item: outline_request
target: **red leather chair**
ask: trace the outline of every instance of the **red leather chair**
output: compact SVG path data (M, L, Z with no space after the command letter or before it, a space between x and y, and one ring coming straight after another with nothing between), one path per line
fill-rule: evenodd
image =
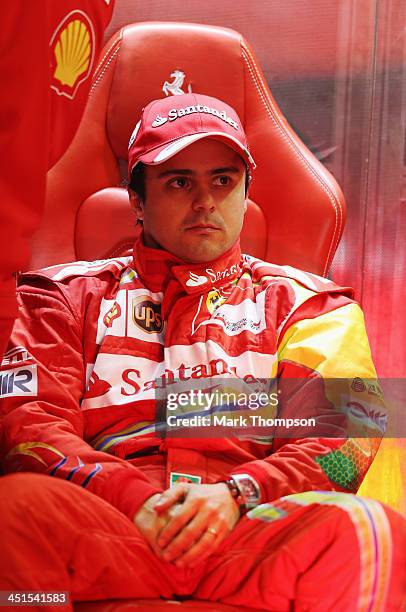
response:
M242 239L243 250L272 262L291 265L323 275L327 273L344 228L345 206L342 194L334 179L310 152L288 125L270 93L250 47L240 34L229 29L185 23L143 23L125 27L107 44L96 72L87 107L77 134L69 149L49 174L46 208L42 225L34 240L32 268L79 259L95 259L122 254L132 245L135 229L135 218L130 210L126 190L121 186L126 176L127 142L143 107L150 101L180 88L214 96L224 100L235 108L243 122L257 167L250 192L251 201L247 212ZM106 612L168 610L226 612L237 608L209 602L105 602L75 604L77 612ZM185 75L183 83L179 71Z
M272 262L291 265L323 275L327 273L344 228L345 208L343 196L333 177L316 159L289 126L273 99L250 47L240 34L229 29L194 24L153 22L126 26L106 44L96 73L85 113L73 143L58 164L50 171L45 212L41 228L34 238L31 268L80 259L96 259L122 253L133 241L135 220L130 211L125 189L119 188L126 176L127 142L143 107L151 100L181 89L208 94L224 100L236 109L244 125L257 168L250 192L251 198L243 234L243 250Z

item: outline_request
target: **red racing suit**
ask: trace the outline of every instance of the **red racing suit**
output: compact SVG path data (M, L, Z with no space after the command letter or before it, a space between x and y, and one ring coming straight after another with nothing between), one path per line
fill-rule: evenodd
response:
M165 252L136 243L133 257L95 262L77 262L25 275L20 291L21 311L1 370L3 465L6 471L40 472L36 474L12 474L0 479L3 536L0 586L2 590L67 591L73 602L99 599L190 598L272 611L350 612L398 612L404 600L406 523L400 515L378 503L339 491L355 492L376 451L382 407L360 309L351 299L351 293L322 278L286 267L278 267L240 254L238 245L210 264L187 264ZM241 518L213 553L194 567L179 568L156 555L131 520L145 499L183 477L210 484L236 474L249 474L260 485L262 504ZM162 435L155 400L156 394L176 388L176 380L204 387L222 379L226 388L242 381L252 389L266 379L277 379L279 386L294 381L284 413L318 414L321 407L329 435L321 437L282 437L279 427L209 436ZM335 392L329 377L349 379L352 396ZM339 405L354 412L350 427L342 427L342 414L334 414ZM366 419L359 418L372 399L374 403ZM369 436L350 437L361 430Z
M288 267L272 265L240 253L239 244L210 264L187 264L166 252L145 247L139 240L134 247L135 256L95 262L76 262L25 274L19 291L20 313L1 371L2 421L2 460L5 471L36 471L71 481L97 494L131 519L149 496L164 489L184 474L203 483L214 483L232 474L248 474L259 483L262 502L275 500L285 495L312 490L356 491L377 450L378 429L370 419L370 437L279 437L275 435L192 437L159 435L154 398L158 387L170 389L175 380L240 379L250 383L260 380L299 378L303 381L298 404L319 401L307 382L341 377L353 380L358 408L366 396L374 398L377 414L383 404L378 392L372 395L365 390L375 375L360 307L351 299L351 290L339 288L329 280Z

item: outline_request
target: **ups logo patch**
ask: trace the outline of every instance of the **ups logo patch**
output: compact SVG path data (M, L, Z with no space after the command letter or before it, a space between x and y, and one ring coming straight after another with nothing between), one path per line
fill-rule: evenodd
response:
M132 314L134 323L144 331L148 333L161 333L163 326L160 310L160 303L154 301L148 296L141 296L133 300Z

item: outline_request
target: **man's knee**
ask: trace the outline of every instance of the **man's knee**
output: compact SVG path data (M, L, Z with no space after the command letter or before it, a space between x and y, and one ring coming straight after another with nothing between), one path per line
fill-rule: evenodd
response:
M44 500L44 497L51 495L58 496L69 495L72 485L65 481L61 481L50 476L36 473L25 472L23 473L16 473L7 475L0 478L0 492L1 498L7 507L15 503L30 503L36 499L40 499ZM68 487L69 491L65 492Z
M50 521L58 522L58 516L68 513L70 508L74 508L83 492L80 488L68 482L45 475L25 472L7 475L0 478L0 497L2 501L1 518L3 527L13 528L22 531L31 529L34 523L38 528L43 524L50 525Z

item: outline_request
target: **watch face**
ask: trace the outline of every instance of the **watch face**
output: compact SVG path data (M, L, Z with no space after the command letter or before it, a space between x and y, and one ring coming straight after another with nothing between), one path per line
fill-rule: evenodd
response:
M249 479L243 479L239 481L239 486L242 494L246 497L253 497L258 496L258 492L253 482Z
M244 504L248 509L252 508L259 504L260 500L260 490L258 484L254 480L254 479L247 475L234 475L233 479L237 486L240 492L241 497Z

